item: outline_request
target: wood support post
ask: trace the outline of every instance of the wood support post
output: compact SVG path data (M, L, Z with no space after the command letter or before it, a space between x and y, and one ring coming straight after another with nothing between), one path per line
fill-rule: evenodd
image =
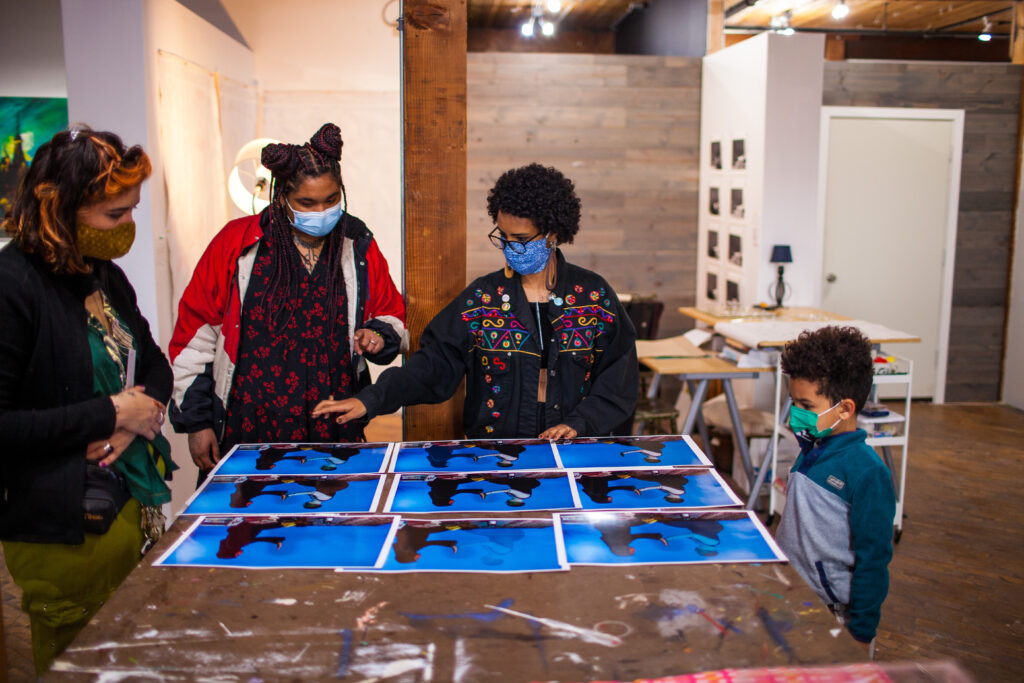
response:
M705 54L711 54L725 48L724 29L724 18L725 0L707 0L708 5L707 20L706 47Z
M826 37L825 46L825 59L828 61L841 61L845 60L846 42L842 35L835 34L831 34Z
M1013 3L1012 16L1012 26L1009 44L1010 58L1013 64L1024 64L1024 3L1019 0Z
M403 230L407 323L411 336L412 350L417 349L425 325L466 286L466 57L467 23L466 0L405 0L402 33L403 85ZM462 392L444 404L408 407L404 420L404 438L411 441L463 437L462 417Z

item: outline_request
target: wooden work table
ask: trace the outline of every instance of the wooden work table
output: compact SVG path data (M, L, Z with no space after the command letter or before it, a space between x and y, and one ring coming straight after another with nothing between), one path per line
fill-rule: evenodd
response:
M835 320L850 320L850 318L811 307L784 307L772 310L755 308L744 309L734 314L725 314L709 311L691 306L678 308L680 313L712 327L720 322L766 321L770 320L783 321L812 321Z
M640 363L652 371L661 375L699 375L707 373L712 374L741 374L767 372L775 372L775 367L765 367L741 368L735 363L717 356L710 356L697 358L692 357L688 358L640 357Z
M99 673L136 679L233 681L280 680L497 681L635 679L715 669L864 661L865 651L844 631L838 631L835 619L788 564L724 564L617 567L575 567L566 572L515 574L364 574L314 570L252 570L158 567L149 566L192 521L180 517L166 536L131 575L45 676L46 680L94 680ZM484 605L495 605L619 637L621 645L588 642L587 636L490 610Z
M734 315L725 315L692 307L679 307L679 312L698 321L706 324L714 330L719 323L797 323L848 322L861 324L851 318L815 308L805 307L780 308L772 311L760 309L747 309ZM918 337L886 328L876 330L880 335L869 330L867 335L873 345L893 343L918 343L922 340ZM760 349L780 349L795 338L801 326L792 326L790 337L760 339L756 346ZM730 337L729 333L724 333L726 342L737 348L746 347L741 341Z

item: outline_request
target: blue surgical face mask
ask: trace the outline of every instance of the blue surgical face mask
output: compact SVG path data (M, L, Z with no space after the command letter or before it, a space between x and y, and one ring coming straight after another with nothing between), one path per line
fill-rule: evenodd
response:
M503 252L508 265L516 272L522 275L536 274L542 271L546 265L550 256L551 249L544 238L522 243L525 247L524 253L517 253L509 246L504 247Z
M835 427L841 422L841 418L836 420L832 426L821 430L817 430L817 423L819 418L839 406L841 402L820 413L815 413L812 411L795 405L791 406L790 411L789 425L795 434L802 435L814 440L824 438L830 435Z
M338 222L344 212L340 201L336 205L322 211L310 211L306 212L298 211L288 203L294 217L292 221L293 227L308 235L315 237L322 237L330 233Z

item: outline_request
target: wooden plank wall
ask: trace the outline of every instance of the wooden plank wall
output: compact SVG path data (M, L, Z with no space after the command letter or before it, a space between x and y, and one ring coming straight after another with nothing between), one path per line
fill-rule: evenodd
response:
M504 258L485 238L492 226L486 211L486 194L503 171L535 161L558 168L575 182L583 206L581 229L575 242L562 250L570 261L603 275L617 292L656 296L666 304L660 334L674 334L693 326L675 310L695 301L698 188L700 59L612 55L473 53L468 54L467 279L501 268Z
M823 105L965 109L965 124L949 358L946 388L946 401L999 401L1009 266L1009 248L1013 226L1015 168L1022 67L1005 64L895 63L826 62Z

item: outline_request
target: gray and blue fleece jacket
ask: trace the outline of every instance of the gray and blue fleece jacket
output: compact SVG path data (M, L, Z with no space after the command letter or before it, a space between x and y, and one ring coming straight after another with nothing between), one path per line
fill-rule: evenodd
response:
M892 541L895 510L895 496L890 471L875 451L867 445L865 430L855 430L813 441L801 439L801 453L791 469L786 495L786 505L776 535L777 541L798 572L827 604L848 609L846 625L851 634L860 642L870 642L875 636L889 582L888 567L893 551Z

